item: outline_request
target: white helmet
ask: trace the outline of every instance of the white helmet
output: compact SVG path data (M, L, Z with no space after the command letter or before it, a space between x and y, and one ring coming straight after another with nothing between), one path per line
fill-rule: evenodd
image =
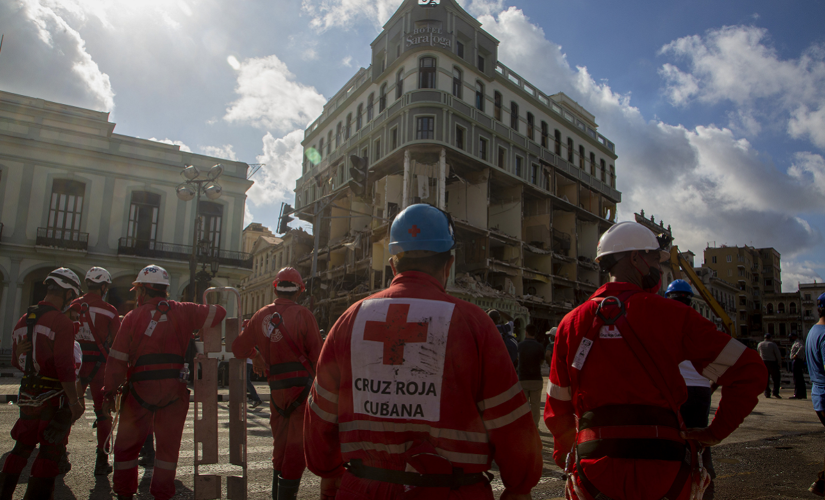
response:
M632 251L634 250L641 251L661 251L660 260L662 262L668 260L670 256L668 252L660 250L660 244L653 232L641 224L630 221L625 221L617 224L608 229L601 237L598 243L597 250L596 262L599 262L603 256L613 254Z
M89 269L85 276L85 281L90 281L94 283L105 283L112 284L111 274L105 269L100 267L93 267Z
M151 288L154 285L160 285L167 286L170 284L169 280L169 276L166 270L156 265L149 265L140 271L135 281L132 283L133 287L130 291L142 285L147 285Z
M72 270L62 267L51 272L44 281L43 284L46 284L51 281L60 287L66 289L72 289L78 296L81 295L80 285L80 281L77 275Z

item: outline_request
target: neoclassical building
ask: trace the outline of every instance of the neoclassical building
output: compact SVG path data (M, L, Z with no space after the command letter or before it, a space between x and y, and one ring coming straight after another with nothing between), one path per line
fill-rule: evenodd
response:
M220 265L212 284L237 286L253 266L249 255L240 251L246 192L253 183L247 179L248 164L181 151L180 147L116 134L109 114L0 91L0 318L0 339L3 358L9 355L12 328L28 306L44 296L42 282L50 270L60 266L71 268L82 280L90 266L103 266L111 272L115 283L107 299L124 314L131 308L131 295L128 291L138 271L152 262L165 268L171 273L171 297L179 300L188 284L195 224L195 200L183 201L176 194L176 189L185 179L180 175L185 165L193 165L205 172L219 162L225 169L218 180L223 194L216 199L200 198L201 224L199 242L207 242Z
M621 195L616 189L616 147L598 129L596 117L563 93L547 94L498 61L498 41L453 0L425 2L406 0L384 26L383 32L372 42L372 65L361 69L326 103L323 113L305 130L303 173L295 185L297 216L313 224L317 236L313 253L298 261L316 273L315 312L321 328L328 328L349 304L387 285L392 276L388 261L388 228L394 216L411 203L427 202L450 213L456 225L456 263L448 291L486 308L498 308L508 317L536 323L540 329L555 325L565 314L591 294L605 279L594 262L598 237L614 223ZM370 174L364 187L352 179L352 155L366 159Z

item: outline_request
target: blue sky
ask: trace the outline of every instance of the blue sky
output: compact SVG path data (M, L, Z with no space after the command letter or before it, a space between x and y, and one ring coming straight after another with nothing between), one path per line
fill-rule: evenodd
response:
M641 209L672 225L677 244L700 255L707 243L776 247L783 255L783 289L795 291L797 282L825 278L825 158L825 31L825 2L776 1L613 2L589 0L459 0L500 41L499 60L548 93L565 92L595 115L601 133L616 143L618 188L624 193L619 215L625 220ZM6 0L0 4L0 33L6 34L0 57L0 89L112 113L116 133L174 143L194 152L264 164L249 195L247 218L275 228L280 202L293 199L294 181L300 171L302 129L320 113L323 103L370 59L369 45L402 0L98 0Z

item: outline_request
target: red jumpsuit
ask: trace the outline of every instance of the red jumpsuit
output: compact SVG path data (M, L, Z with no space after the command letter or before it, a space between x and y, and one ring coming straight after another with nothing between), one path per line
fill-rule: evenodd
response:
M307 308L297 305L293 301L279 298L274 303L259 310L249 322L248 326L233 343L232 350L236 358L255 358L255 346L260 351L269 369L268 379L271 391L270 410L270 421L273 437L273 470L280 471L283 479L300 479L305 468L303 445L303 428L306 393L301 398L303 390L312 382L312 376L300 362L298 357L283 338L286 333L278 328L270 332L270 319L276 310L281 316L294 345L315 370L323 342L315 318ZM286 418L275 408L283 410L290 407L295 401L301 401Z
M189 405L189 392L185 381L180 378L188 345L194 331L219 324L227 314L222 306L177 302L154 297L126 315L109 354L105 375L104 390L108 397L127 380L131 386L124 389L114 451L114 466L113 489L119 495L133 495L138 489L138 454L147 436L154 429L156 445L156 459L150 490L155 499L166 500L175 494L174 481L182 434ZM168 305L168 312L164 315L164 302Z
M120 326L120 319L116 308L106 302L97 293L89 292L74 302L81 305L80 321L81 325L76 339L80 344L83 354L83 363L79 377L84 395L87 387L91 385L91 389L96 417L97 439L97 449L103 450L104 444L110 433L112 423L111 418L104 416L101 409L103 397L103 386L107 355L105 351L111 344ZM101 353L100 346L105 349Z
M25 467L29 457L35 446L39 443L40 447L31 471L31 477L53 477L58 475L58 463L65 450L68 439L68 432L61 443L50 443L43 438L43 432L54 418L71 421L71 411L65 397L60 396L48 400L39 407L20 406L20 416L11 431L11 436L16 442L14 448L7 457L2 470L8 474L19 474ZM72 322L61 312L53 310L41 316L33 330L34 371L41 376L44 384L60 390L62 382L74 382L76 378L74 352L74 328ZM17 323L13 332L12 363L18 369L25 371L27 354L17 355L16 350L17 343L27 338L26 316L24 315ZM50 305L40 301L39 305ZM46 392L48 388L36 393Z
M643 291L635 285L617 282L604 285L586 302L567 315L558 327L550 375L544 420L554 437L554 460L560 467L565 468L567 456L576 443L581 468L573 471L576 488L573 498L591 500L593 488L612 499L658 500L666 495L674 500L688 498L691 480L682 483L676 480L686 455L685 444L679 435L679 408L687 398L687 390L678 367L681 361L690 360L699 373L722 386L722 398L710 429L715 438L723 439L735 430L753 409L766 382L766 371L757 353L725 334L691 308L676 301ZM596 297L619 296L626 308L626 324L619 320L611 327L600 319L594 321L599 303ZM619 315L619 308L606 303L601 315L608 319ZM648 355L632 348L632 338L637 338ZM584 341L589 334L594 341L588 350ZM664 395L665 386L669 388L669 398Z
M351 306L333 326L322 349L317 376L306 410L305 449L308 469L323 478L339 477L348 462L382 470L415 472L445 477L463 469L463 473L476 475L488 470L495 459L505 486L511 493L528 493L538 482L542 469L541 441L503 340L491 319L478 307L447 294L439 282L423 272L406 272L396 275L389 288ZM486 480L456 488L408 487L391 481L367 479L356 471L345 473L336 499L399 498L407 488L410 498L423 495L429 498L493 499L492 489Z

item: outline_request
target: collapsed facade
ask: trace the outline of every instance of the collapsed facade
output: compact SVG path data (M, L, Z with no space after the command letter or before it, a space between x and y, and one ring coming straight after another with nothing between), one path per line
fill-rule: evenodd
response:
M594 116L564 94L546 95L497 60L498 42L453 0L427 3L405 0L372 44L372 66L361 70L327 103L321 116L305 130L303 175L296 181L296 216L313 224L314 251L296 261L302 275L312 277L313 308L321 328L328 329L350 304L388 285L393 276L388 263L389 226L394 216L410 204L424 201L451 213L456 231L455 265L447 288L450 293L487 309L495 308L524 325L532 321L541 331L557 324L564 315L588 297L606 278L594 262L599 236L614 223L621 195L615 188L615 145L598 132ZM370 174L363 189L352 177L352 155L366 159Z

